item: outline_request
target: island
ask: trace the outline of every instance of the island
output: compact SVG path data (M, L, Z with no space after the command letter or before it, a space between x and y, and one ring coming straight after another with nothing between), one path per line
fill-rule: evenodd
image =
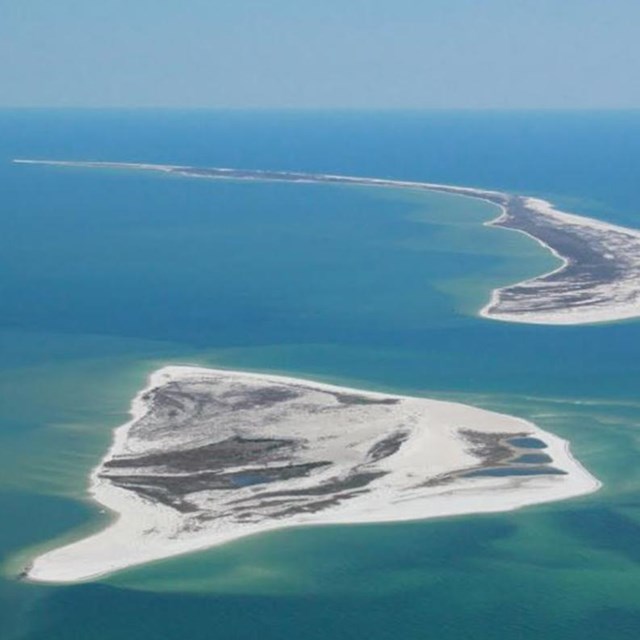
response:
M640 231L557 210L545 200L483 189L419 182L286 171L245 170L136 163L15 159L15 163L105 169L148 170L182 176L231 180L315 183L424 190L447 193L484 200L500 208L500 215L486 225L508 228L531 236L559 259L559 266L552 272L493 290L489 301L478 313L487 319L526 323L556 325L593 323L640 317Z
M112 446L91 475L90 495L114 516L105 530L39 555L23 572L27 580L62 583L83 581L141 564L207 548L246 536L293 526L405 521L472 513L504 511L539 503L564 499L595 491L601 484L571 456L567 442L522 419L457 403L356 389L282 376L186 366L166 366L152 373L147 386L133 399L130 421L116 429Z

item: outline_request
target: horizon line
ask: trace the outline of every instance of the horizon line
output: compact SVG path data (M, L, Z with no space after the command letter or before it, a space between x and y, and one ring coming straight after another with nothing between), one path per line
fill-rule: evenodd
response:
M368 112L375 113L390 112L419 113L436 112L440 113L453 112L501 112L505 113L574 112L594 113L603 112L640 112L640 106L626 107L580 107L576 106L564 107L448 107L399 107L339 106L295 106L291 107L283 106L175 106L153 105L108 105L102 106L92 105L0 105L0 111L180 111L252 112Z

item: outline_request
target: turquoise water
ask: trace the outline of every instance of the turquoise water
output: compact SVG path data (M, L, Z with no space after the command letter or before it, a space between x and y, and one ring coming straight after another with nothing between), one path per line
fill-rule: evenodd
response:
M496 213L490 205L441 194L311 185L227 183L124 172L18 166L7 162L13 157L88 159L315 171L465 184L544 196L580 212L639 227L637 167L640 156L640 113L374 113L56 112L0 112L0 265L0 475L0 546L5 578L0 584L0 637L5 638L340 638L636 638L640 629L638 537L640 533L638 454L640 338L637 322L585 327L540 327L490 322L473 316L493 288L552 268L556 262L526 236L481 226ZM70 587L44 587L14 580L31 553L55 539L71 539L103 525L105 516L83 498L88 474L108 445L112 428L125 420L130 399L151 370L170 361L288 373L357 386L453 399L520 415L572 441L573 453L606 484L595 496L510 513L403 524L290 529L118 574L100 582Z

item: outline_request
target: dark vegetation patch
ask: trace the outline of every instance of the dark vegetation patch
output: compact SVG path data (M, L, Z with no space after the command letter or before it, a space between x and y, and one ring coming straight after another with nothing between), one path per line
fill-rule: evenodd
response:
M221 469L231 466L238 466L256 463L262 463L289 458L298 446L297 441L292 439L246 438L236 436L221 441L190 449L172 451L132 457L119 456L105 463L103 468L107 471L114 469L130 469L154 467L161 467L167 471L184 472L196 472Z

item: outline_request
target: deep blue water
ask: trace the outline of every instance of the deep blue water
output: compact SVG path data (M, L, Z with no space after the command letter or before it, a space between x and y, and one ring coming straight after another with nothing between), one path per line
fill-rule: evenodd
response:
M472 315L494 285L535 274L549 259L525 238L480 226L494 211L487 205L450 197L307 185L247 184L171 178L150 174L12 165L13 157L143 162L313 171L470 185L545 196L574 211L640 227L640 113L469 112L383 113L0 111L0 349L0 507L5 515L0 541L8 578L0 584L0 637L5 638L347 638L603 638L636 638L640 629L640 609L633 594L640 585L637 545L640 528L637 426L639 422L640 324L633 322L587 327L538 327L485 321ZM124 420L129 400L150 370L169 360L277 371L365 386L450 397L522 415L571 440L575 454L606 484L602 492L584 499L507 514L388 526L338 527L282 532L122 574L104 582L65 588L24 585L12 579L27 548L80 527L98 527L95 508L82 501L86 476L108 444L111 429Z
M640 137L640 118L637 111L603 112L496 112L306 112L114 111L3 111L3 153L6 157L29 156L168 163L327 172L415 180L440 181L554 196L567 201L580 200L582 211L629 222L637 215L637 156Z

